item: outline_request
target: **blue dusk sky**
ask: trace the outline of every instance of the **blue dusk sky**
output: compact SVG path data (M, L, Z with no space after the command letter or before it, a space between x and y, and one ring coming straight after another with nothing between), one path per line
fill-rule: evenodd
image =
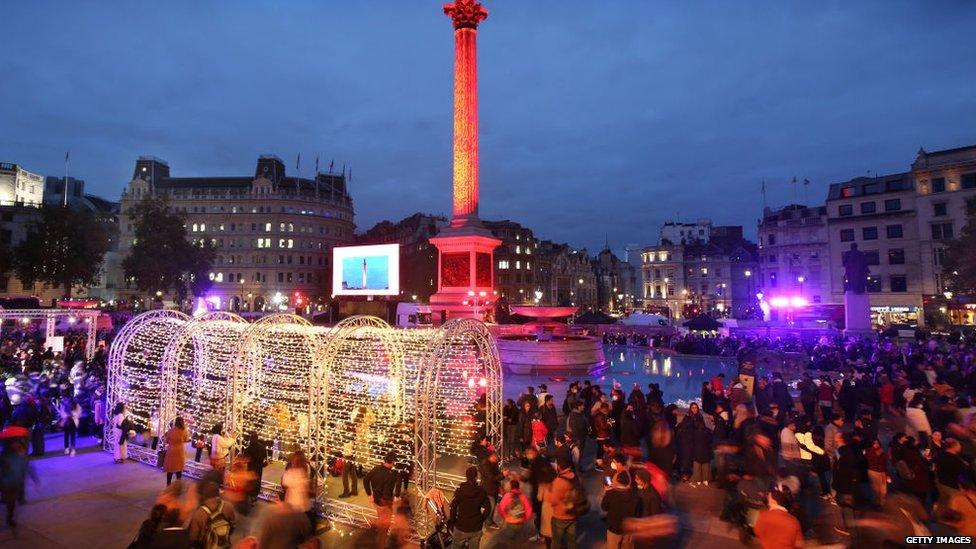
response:
M708 217L721 224L744 224L751 235L761 211L760 182L766 178L770 206L794 200L793 177L812 183L795 191L799 201L822 202L828 184L867 174L906 171L919 147L933 150L976 144L976 2L883 0L802 2L656 1L485 1L490 14L479 31L482 218L521 221L541 237L591 248L653 242L663 220ZM87 180L89 192L117 199L139 154L166 158L176 176L252 174L259 153L279 154L293 173L298 152L302 153L302 175L311 176L315 157L354 169L352 186L359 228L419 211L450 214L453 41L451 24L438 1L290 1L54 2L5 2L0 64L5 74L0 93L0 158L46 175L62 175L65 150L71 149L70 174Z

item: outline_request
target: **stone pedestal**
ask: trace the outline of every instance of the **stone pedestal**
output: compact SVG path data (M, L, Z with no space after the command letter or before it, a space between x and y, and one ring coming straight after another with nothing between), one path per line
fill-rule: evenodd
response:
M870 336L876 334L872 328L870 310L870 299L867 293L862 294L846 291L844 295L845 315L845 334L849 335Z
M468 225L459 229L449 228L429 240L438 250L438 290L430 299L431 308L436 319L439 311L446 311L448 318L468 317L481 319L487 309L494 306L495 297L493 291L493 251L501 242L482 227ZM469 291L474 292L475 297L468 296ZM481 292L486 293L484 297L479 296Z

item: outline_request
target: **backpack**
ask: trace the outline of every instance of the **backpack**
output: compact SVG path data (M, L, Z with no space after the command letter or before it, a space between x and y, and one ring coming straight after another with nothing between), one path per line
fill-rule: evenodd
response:
M563 500L563 505L566 511L578 518L588 514L590 509L590 505L579 478L570 479L565 477L559 477L571 483L571 488L567 492Z
M526 512L521 495L513 495L511 502L507 511L508 515L512 517L517 519L521 519L525 517Z
M205 506L200 506L207 514L207 521L203 530L203 548L208 549L226 549L231 547L230 537L233 527L230 521L222 511L224 503L221 501L216 510L212 511Z

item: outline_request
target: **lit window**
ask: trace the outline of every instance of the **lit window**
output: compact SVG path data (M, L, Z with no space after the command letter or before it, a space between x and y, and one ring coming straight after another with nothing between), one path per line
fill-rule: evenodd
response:
M517 269L521 269L521 261L517 260L516 260L515 264L515 268Z
M200 225L200 231L202 232L206 231L206 225L202 223Z
M521 254L521 246L516 245L516 254Z
M272 224L270 223L266 223L265 226L265 230L266 232L270 232L272 229Z
M510 264L508 260L499 260L498 264L498 268L501 270L508 269L510 268Z

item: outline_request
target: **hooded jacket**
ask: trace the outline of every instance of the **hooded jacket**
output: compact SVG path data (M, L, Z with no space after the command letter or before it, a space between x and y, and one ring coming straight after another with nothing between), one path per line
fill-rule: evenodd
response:
M464 481L460 484L454 494L450 507L451 518L454 522L454 527L463 532L475 532L480 531L489 513L490 505L487 494L483 488L476 483Z

